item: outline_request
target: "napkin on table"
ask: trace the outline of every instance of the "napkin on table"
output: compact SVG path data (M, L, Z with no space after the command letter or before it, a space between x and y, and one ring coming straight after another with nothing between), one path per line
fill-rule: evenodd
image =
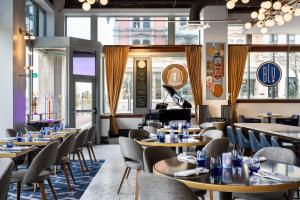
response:
M175 171L174 176L178 176L185 177L195 175L204 174L209 172L209 170L204 168L194 168L196 169L185 170L187 171L176 172Z

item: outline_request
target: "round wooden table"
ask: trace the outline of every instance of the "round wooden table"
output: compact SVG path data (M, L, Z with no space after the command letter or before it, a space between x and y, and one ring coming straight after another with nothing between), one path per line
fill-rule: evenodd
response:
M183 132L182 130L177 130L179 129L173 130L172 130L168 128L162 128L157 130L159 133L159 131L161 132L170 133L172 131L176 133ZM190 127L192 128L187 128L189 129L185 130L185 132L192 133L196 133L201 132L202 129L198 127Z
M300 185L300 169L299 167L272 162L267 161L261 163L261 170L268 172L276 172L296 179L296 181L290 182L282 182L256 176L250 176L247 165L245 164L241 168L223 169L222 177L213 177L209 174L202 174L197 176L183 177L174 177L174 173L190 169L194 169L196 166L195 164L187 163L177 160L177 158L174 158L165 160L159 162L154 165L153 170L155 174L173 177L184 183L191 188L203 190L220 191L220 200L227 200L232 199L232 193L255 193L278 192L298 189Z

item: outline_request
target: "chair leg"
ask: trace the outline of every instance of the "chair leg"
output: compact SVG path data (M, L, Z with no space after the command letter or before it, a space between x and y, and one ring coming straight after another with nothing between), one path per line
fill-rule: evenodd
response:
M129 168L126 176L126 179L128 179L131 169L132 168Z
M37 182L33 183L34 186L33 191L34 192L36 192L37 186Z
M97 161L93 148L92 144L90 147L90 148L94 158L94 161L97 162Z
M42 200L46 200L46 198L47 200L44 186L44 182L42 181L39 182L41 197L42 195Z
M75 159L75 154L73 154L73 162Z
M66 164L62 164L61 167L65 176L66 181L67 183L68 191L71 192L72 190L70 183L70 181L68 176L67 167L66 169Z
M58 175L57 174L57 166L55 164L54 169L54 176Z
M211 200L213 200L213 191L209 191L210 199Z
M77 156L79 161L80 167L80 169L83 176L84 174L84 170L82 164L80 153L78 151Z
M48 176L47 181L49 185L54 199L57 200L57 197L55 191L51 182L50 178Z
M90 159L90 160L92 164L93 166L94 164L93 163L93 159L91 153L91 151L88 144L87 148Z
M131 169L128 167L127 166L123 174L122 179L119 186L117 193L118 195L120 191L125 177L127 173L128 169Z
M87 164L82 151L80 153L82 158L87 172L89 171L88 166L87 168Z
M17 200L20 200L21 192L21 183L17 183Z
M67 163L67 166L69 170L70 174L75 185L76 185L76 182L72 171L71 167L69 163Z
M136 172L136 185L135 196L135 200L138 200L139 192L139 178L141 171L139 168Z

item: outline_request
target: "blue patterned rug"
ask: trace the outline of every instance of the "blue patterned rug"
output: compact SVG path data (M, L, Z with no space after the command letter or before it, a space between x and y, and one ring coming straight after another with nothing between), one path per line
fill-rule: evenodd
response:
M56 176L51 175L51 181L53 185L56 192L57 198L61 200L71 200L80 199L85 190L91 182L93 178L98 172L105 161L106 160L98 160L93 166L89 160L86 161L88 166L89 172L85 172L85 174L83 177L80 171L79 161L71 161L71 167L77 184L75 186L69 173L70 182L72 187L72 192L69 192L66 184L65 177L61 169ZM35 193L32 191L21 191L21 200L40 200L41 196L38 188ZM8 196L8 200L16 200L16 184L11 184ZM47 181L45 181L45 187L47 199L53 199L51 191L48 185Z

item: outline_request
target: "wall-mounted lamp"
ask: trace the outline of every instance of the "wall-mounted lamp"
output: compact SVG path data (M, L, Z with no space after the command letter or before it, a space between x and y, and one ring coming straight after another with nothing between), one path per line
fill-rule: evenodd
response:
M31 70L32 71L33 70L33 66L25 66L24 69L27 70Z
M24 34L24 40L28 41L32 41L35 40L35 36L33 34L23 30L20 28L19 27L19 32L20 34Z

